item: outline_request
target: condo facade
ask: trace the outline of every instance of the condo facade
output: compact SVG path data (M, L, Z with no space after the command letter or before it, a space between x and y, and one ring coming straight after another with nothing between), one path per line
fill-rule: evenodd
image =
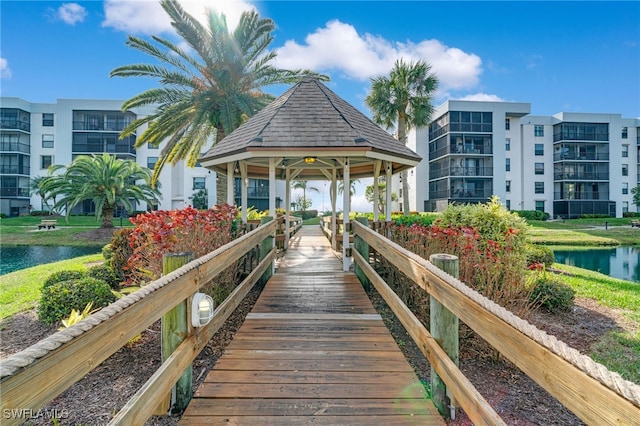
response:
M640 183L640 118L623 118L620 114L578 113L563 112L550 116L532 116L530 103L466 101L450 100L435 109L431 125L414 129L409 132L408 145L424 158L409 176L411 210L442 211L449 203L471 203L484 202L495 194L506 207L512 210L541 210L556 218L573 218L588 214L599 214L620 217L626 212L640 211L633 203L632 189Z

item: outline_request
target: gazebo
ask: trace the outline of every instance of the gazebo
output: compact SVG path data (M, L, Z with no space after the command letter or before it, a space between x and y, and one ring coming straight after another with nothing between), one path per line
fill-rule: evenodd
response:
M314 77L305 77L253 117L212 147L199 161L205 167L227 176L227 202L233 205L235 177L241 178L241 195L242 219L246 223L248 178L269 179L269 213L275 217L276 197L276 179L286 180L285 207L290 207L291 180L327 180L331 181L332 235L336 235L336 208L337 180L344 180L343 221L345 230L349 222L350 204L350 179L373 177L376 183L380 174L384 175L389 186L386 192L386 221L391 220L391 193L390 184L392 175L415 166L420 162L421 157L397 140L355 108L337 95ZM349 245L348 232L343 232L343 265L345 272L350 267L350 260L345 253ZM378 187L374 184L374 218L378 220ZM285 215L285 249L289 244L289 215ZM335 240L331 243L335 250Z

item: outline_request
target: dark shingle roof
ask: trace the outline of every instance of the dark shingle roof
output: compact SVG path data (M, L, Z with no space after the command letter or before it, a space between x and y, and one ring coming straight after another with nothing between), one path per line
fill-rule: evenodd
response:
M397 140L354 107L342 99L320 82L317 78L306 77L295 85L213 147L201 158L201 162L212 161L219 165L225 157L254 149L262 151L271 148L281 153L282 149L309 150L310 153L319 148L363 148L391 155L397 163L405 159L412 163L420 161L421 157Z

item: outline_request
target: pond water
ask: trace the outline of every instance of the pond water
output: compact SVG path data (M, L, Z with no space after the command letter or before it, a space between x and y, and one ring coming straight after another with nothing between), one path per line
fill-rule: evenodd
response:
M95 254L101 251L101 247L67 247L45 246L17 246L15 247L4 247L0 248L0 275L6 274L14 271L39 265L91 254Z
M615 248L602 248L586 250L554 250L555 262L591 270L596 271L617 278L640 283L640 247L617 247Z

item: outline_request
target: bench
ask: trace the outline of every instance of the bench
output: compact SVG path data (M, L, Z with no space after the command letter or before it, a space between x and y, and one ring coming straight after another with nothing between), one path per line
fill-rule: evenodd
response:
M633 220L629 221L631 222L631 228L636 227L640 228L640 220Z
M38 228L39 230L44 228L49 229L55 229L57 224L57 220L44 220L44 219L38 224Z

